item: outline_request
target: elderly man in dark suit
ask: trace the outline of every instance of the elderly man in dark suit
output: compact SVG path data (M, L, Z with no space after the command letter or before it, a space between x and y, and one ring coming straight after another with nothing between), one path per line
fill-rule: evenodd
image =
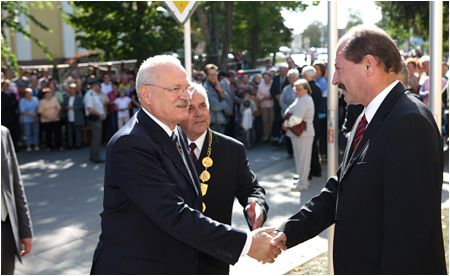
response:
M312 199L297 213L277 228L279 232L272 245L284 242L291 247L313 237L335 222L333 259L335 274L446 274L446 266L441 221L441 197L443 178L443 149L441 135L430 110L421 102L411 95L397 79L397 75L401 68L402 60L398 48L390 37L380 28L357 26L341 38L337 48L333 84L342 89L346 101L350 104L361 104L366 107L352 130L344 155L344 159L335 177L331 177L320 194Z
M287 74L289 70L287 64L281 64L279 67L279 74L274 77L270 88L270 92L274 101L274 117L272 127L272 136L274 139L275 146L282 142L280 139L282 128L281 130L284 114L281 114L280 99L283 89L290 84L288 79Z
M244 213L251 229L256 229L261 227L266 218L268 207L265 201L265 190L259 185L254 172L250 169L243 144L233 138L209 129L210 119L209 103L205 89L199 85L195 85L196 89L192 96L190 103L188 119L179 124L187 136L192 156L196 164L197 174L200 178L205 206L204 215L223 223L231 224L233 204L236 197L244 208ZM224 274L229 274L229 264L207 254L199 252L198 273L203 275Z
M1 154L2 158L1 167L1 251L1 275L14 274L15 264L15 255L22 261L21 257L28 255L32 248L32 240L33 232L29 209L16 155L10 133L6 127L1 125Z
M197 274L196 266L198 251L202 251L230 264L235 264L242 255L248 255L260 261L271 262L281 253L279 249L270 245L272 228L262 228L249 233L215 221L203 215L204 205L199 181L185 142L184 134L177 124L187 119L190 97L193 91L187 73L177 58L163 55L148 59L142 63L137 76L137 89L142 107L111 139L107 147L105 173L104 198L102 217L102 231L99 242L94 254L92 269L92 274Z

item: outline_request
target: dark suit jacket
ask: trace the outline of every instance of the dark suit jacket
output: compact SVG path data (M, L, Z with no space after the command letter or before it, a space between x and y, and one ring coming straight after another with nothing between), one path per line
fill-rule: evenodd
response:
M275 114L280 113L281 111L281 109L279 103L276 99L277 94L278 95L281 95L282 92L284 87L290 84L288 79L287 76L285 78L283 83L281 83L281 75L279 74L273 78L272 84L270 88L270 92L274 101L274 110Z
M333 257L335 274L446 274L446 270L441 223L441 195L443 179L443 153L441 136L432 115L427 106L407 93L403 85L399 82L384 100L366 130L354 155L349 157L349 142L342 163L337 173L337 177L330 178L321 193L304 205L302 209L279 227L287 235L287 246L291 247L313 237L335 222L335 228ZM356 124L349 139L353 140Z
M246 240L246 232L213 221L201 214L202 200L199 183L195 176L195 170L189 156L184 140L180 139L184 153L194 177L195 183L192 182L181 156L172 140L162 128L141 109L131 120L112 137L107 147L105 173L104 198L104 210L101 215L102 219L102 232L94 257L91 273L96 274L196 274L197 250L201 250L231 264L238 260Z
M210 180L206 182L208 184L208 189L204 199L206 206L205 215L213 219L226 224L231 225L234 199L237 198L244 209L244 214L247 218L247 212L248 206L253 198L262 207L265 219L269 208L265 200L265 189L259 185L254 173L249 167L249 163L246 157L244 145L240 142L228 136L212 131L212 138L211 153L210 157L213 161L213 166L207 169L211 176ZM229 265L218 259L204 253L200 252L198 268L199 273L208 275L215 274L229 274ZM202 159L207 156L208 145L209 141L209 130L207 130L205 141L199 158L196 167L198 175L206 169L202 164Z
M25 192L13 143L7 127L1 126L1 156L2 160L1 165L1 179L2 191L5 197L6 206L14 237L16 247L15 250L17 256L21 262L20 251L20 239L29 238L33 236L32 224ZM11 252L8 249L7 252Z
M75 113L75 118L74 125L77 126L84 126L85 124L85 111L83 97L79 94L77 92L73 105L73 109ZM66 120L68 121L68 119L67 115L68 111L66 108L69 104L70 95L66 95L63 101L62 108L64 111Z

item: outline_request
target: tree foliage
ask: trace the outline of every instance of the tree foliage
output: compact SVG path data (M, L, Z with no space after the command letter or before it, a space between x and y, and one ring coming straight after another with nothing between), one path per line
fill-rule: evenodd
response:
M302 38L305 39L305 38L309 38L309 46L312 47L322 47L325 46L321 44L321 39L322 34L326 40L327 34L327 26L323 25L323 23L319 21L315 20L317 21L314 21L306 27L302 34Z
M162 2L156 1L79 1L73 2L74 10L73 14L65 14L66 22L76 29L76 38L81 47L92 50L100 48L103 52L100 56L100 60L117 59L137 59L139 64L148 57L169 52L174 52L179 48L183 48L183 30L167 12L163 7Z
M5 29L8 27L11 33L22 33L26 39L30 39L40 47L50 62L54 63L52 55L45 44L30 33L29 29L21 25L19 18L23 14L26 19L32 22L45 31L51 32L53 30L44 25L39 21L30 13L30 9L34 8L37 9L42 9L45 3L49 8L53 8L50 2L34 1L25 2L19 1L2 1L1 9L2 14L1 23L2 27L1 34L1 55L9 60L8 68L14 71L17 75L19 71L18 62L17 58L13 51L5 33Z
M284 25L284 19L281 14L282 9L294 11L303 11L309 6L299 1L233 1L232 30L232 38L230 51L239 51L248 50L250 59L250 67L255 67L256 57L262 57L278 51L279 47L291 42L292 40L292 30L288 28ZM202 18L194 18L193 22L195 27L200 26L212 26L211 21L215 21L218 26L215 30L209 30L209 34L205 35L205 31L202 32L204 38L207 42L208 50L209 54L216 54L215 43L214 39L221 38L226 28L229 28L230 21L225 21L225 2L208 1L200 3L199 7L207 16ZM206 18L210 22L205 23ZM319 3L315 2L312 4L316 5Z
M379 25L386 29L386 30L391 36L399 41L403 41L405 39L409 39L411 35L415 35L425 40L429 40L429 8L430 2L420 1L376 1L376 5L382 8L381 9L383 18ZM443 50L448 52L449 42L449 1L443 1Z

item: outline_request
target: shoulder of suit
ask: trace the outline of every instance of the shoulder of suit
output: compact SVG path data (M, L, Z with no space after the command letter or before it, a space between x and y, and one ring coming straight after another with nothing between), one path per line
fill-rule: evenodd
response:
M213 135L213 140L216 138L220 145L221 144L222 146L231 147L244 147L243 143L238 140L234 138L223 134L215 131L212 131Z

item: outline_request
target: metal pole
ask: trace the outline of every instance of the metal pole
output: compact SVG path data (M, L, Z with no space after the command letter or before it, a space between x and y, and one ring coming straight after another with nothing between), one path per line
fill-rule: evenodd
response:
M184 43L185 53L184 51L185 59L185 68L188 75L189 80L192 80L192 74L191 55L191 34L190 36L191 31L190 18L188 18L185 23L184 26Z
M338 166L338 131L339 133L338 125L338 91L337 86L332 85L332 80L335 69L334 65L335 61L335 52L338 39L337 24L337 1L330 1L328 4L328 61L327 68L328 74L327 83L328 87L327 96L327 124L328 132L327 155L327 169L328 177L335 176ZM330 275L334 274L333 257L334 223L328 230L328 274Z
M439 129L441 132L442 110L442 51L443 19L443 1L430 1L430 92L429 97L430 107Z

